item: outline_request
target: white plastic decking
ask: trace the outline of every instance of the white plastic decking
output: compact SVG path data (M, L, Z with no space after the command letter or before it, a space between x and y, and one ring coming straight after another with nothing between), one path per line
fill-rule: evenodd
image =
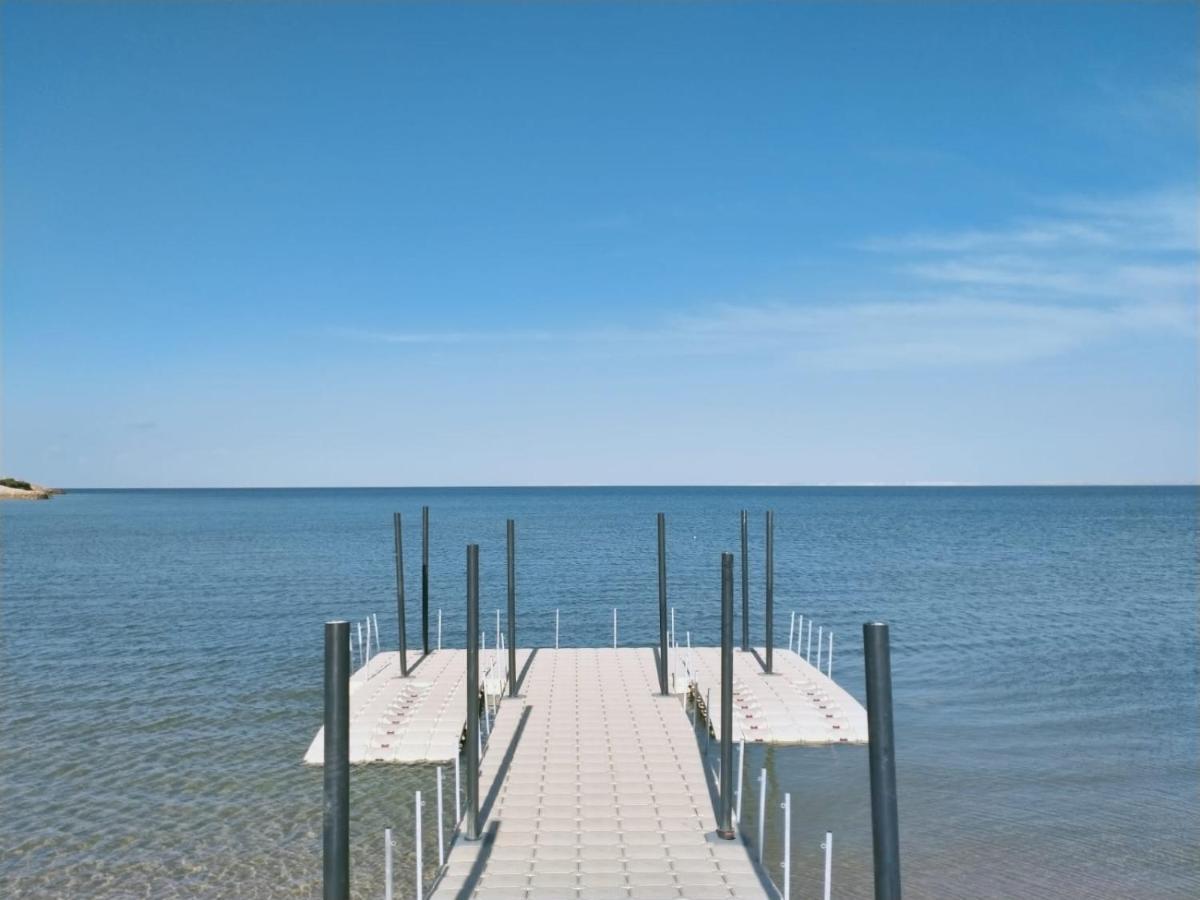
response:
M734 649L733 730L735 740L780 744L820 745L837 743L866 744L868 740L866 711L855 698L795 652L775 649L772 662L773 675L764 674L760 660L765 657L765 648L758 648L756 653ZM691 654L690 671L697 697L704 702L711 722L720 723L720 647L681 649L682 654Z
M381 762L405 763L450 761L458 756L460 741L466 721L466 650L442 649L425 656L410 652L410 676L402 679L399 674L399 654L395 651L379 653L353 675L350 681L350 763ZM480 666L492 694L500 692L505 655L485 650L481 655ZM317 733L304 757L304 764L323 765L324 736L322 727ZM518 673L524 664L529 650L517 650Z
M594 900L646 900L763 897L770 893L741 841L716 840L714 808L695 733L677 696L660 697L652 649L537 650L522 684L520 698L503 701L481 765L481 841L467 842L458 834L434 893L439 898Z

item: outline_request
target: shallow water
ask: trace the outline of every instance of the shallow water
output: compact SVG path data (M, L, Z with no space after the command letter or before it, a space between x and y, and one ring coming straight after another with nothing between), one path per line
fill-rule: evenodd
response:
M913 897L1192 897L1200 895L1196 753L1197 490L1193 488L864 489L617 489L311 490L74 492L48 502L4 504L0 646L0 897L316 897L320 888L320 771L299 764L320 720L322 621L377 612L386 639L395 634L391 513L405 512L410 636L418 629L419 509L432 507L431 592L448 644L462 646L464 544L480 542L484 609L503 603L505 517L517 519L521 644L551 644L555 608L560 608L563 646L608 644L615 605L623 645L657 640L655 511L668 513L670 589L680 628L700 643L717 641L720 551L738 549L738 509L752 509L752 622L761 634L762 510L776 510L776 635L785 641L791 610L813 617L835 632L835 678L862 698L861 622L877 617L892 623L903 870L906 892ZM813 896L819 885L823 833L834 831L834 896L865 897L870 893L870 821L864 749L750 748L746 772L771 771L773 813L783 790L793 793L794 896ZM414 789L433 792L433 768L369 766L353 772L353 873L355 897L382 896L382 827L409 827ZM398 833L399 871L410 872L408 830ZM779 858L777 812L766 841L768 859Z

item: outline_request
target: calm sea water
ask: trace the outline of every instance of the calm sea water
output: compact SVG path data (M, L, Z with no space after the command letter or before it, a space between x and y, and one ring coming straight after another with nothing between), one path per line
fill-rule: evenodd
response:
M0 895L7 897L315 897L320 885L320 772L299 762L320 721L322 622L377 613L385 635L395 634L391 513L405 512L409 573L419 572L419 506L432 506L432 597L443 613L446 645L462 645L465 543L481 544L483 608L503 603L505 517L518 520L521 644L552 643L554 609L561 609L563 645L601 645L611 640L611 607L618 607L622 644L650 644L657 636L654 512L668 514L670 588L679 623L698 642L717 642L720 550L737 550L739 509L752 511L753 628L762 633L762 512L776 510L777 634L786 635L791 610L812 616L835 632L835 677L862 699L861 622L879 617L892 625L904 880L909 897L1194 897L1200 895L1197 813L1197 492L1194 488L1094 489L677 489L78 491L48 502L4 504L0 690ZM772 772L771 809L784 789L794 796L794 896L812 897L818 887L824 831L835 832L834 896L865 897L871 892L867 760L863 748L750 750L747 769ZM353 871L356 897L382 896L381 828L410 823L412 791L432 788L432 769L370 766L353 773ZM780 835L772 820L767 856L778 857ZM411 840L400 835L400 856L412 856Z

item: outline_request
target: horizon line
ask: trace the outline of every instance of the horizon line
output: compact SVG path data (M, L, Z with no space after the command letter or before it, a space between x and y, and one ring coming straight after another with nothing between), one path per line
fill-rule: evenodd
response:
M413 484L241 485L205 485L71 486L60 489L65 491L200 490L466 490L541 489L715 489L810 488L988 488L1011 487L1015 488L1092 487L1116 488L1125 487L1200 487L1200 481L1088 482L1053 481L1037 482L984 482L917 481L913 482L771 482L749 483L559 483L545 484L525 483L503 484Z

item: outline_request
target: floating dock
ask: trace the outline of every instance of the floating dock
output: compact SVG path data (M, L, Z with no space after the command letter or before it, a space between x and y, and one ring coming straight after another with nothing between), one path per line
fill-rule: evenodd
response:
M506 698L495 721L481 765L480 841L469 842L457 836L433 892L436 897L600 900L605 897L638 900L756 897L774 893L740 841L717 840L711 791L694 731L678 697L660 695L654 650L631 648L537 650L515 698Z
M771 675L764 672L761 661L766 648L758 648L752 652L734 651L733 699L733 726L735 739L774 744L821 745L842 743L868 744L867 711L846 691L795 652L776 649L773 654ZM710 722L720 722L720 647L703 647L690 650L689 676L696 699L704 705Z
M466 650L442 649L416 659L407 678L399 677L399 657L395 651L378 653L350 679L350 762L445 763L457 758L466 721ZM773 655L773 675L761 671L761 652L734 652L734 738L757 743L812 745L867 743L866 711L850 694L794 652L777 649ZM720 722L720 647L678 648L673 669L676 693L692 692L711 722ZM480 689L495 697L505 692L505 655L485 651L482 658L490 663L481 679ZM323 728L317 732L304 757L304 764L323 764ZM606 681L595 681L581 711L610 693ZM517 672L522 670L532 651L517 649ZM654 687L658 685L652 648L636 651L651 658ZM582 651L538 650L538 655ZM622 652L605 648L588 652Z
M466 719L466 650L442 649L423 656L410 654L410 673L408 677L400 677L399 654L394 651L377 653L350 678L350 760L352 764L375 762L408 763L453 761L458 756ZM482 657L490 664L483 676L489 694L494 696L503 690L501 679L505 669L505 655L486 652ZM314 738L303 759L305 764L320 765L324 762L324 728ZM517 650L518 672L528 657L529 650Z

